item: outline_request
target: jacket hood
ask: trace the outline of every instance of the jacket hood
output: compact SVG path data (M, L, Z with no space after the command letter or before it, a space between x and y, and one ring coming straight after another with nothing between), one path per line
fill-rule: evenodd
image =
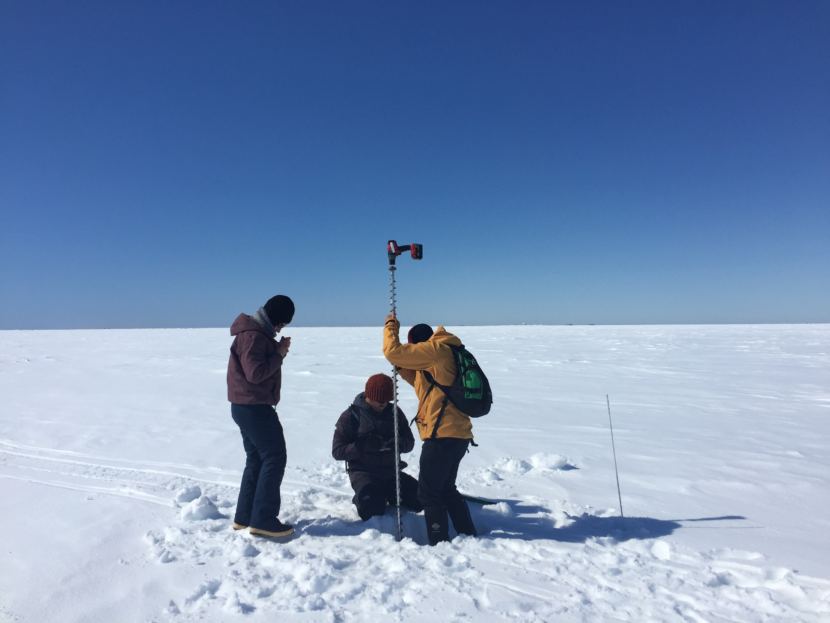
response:
M455 335L450 333L442 326L438 326L433 334L428 341L440 344L444 344L454 346L461 346L463 345L460 339Z
M366 403L365 396L365 392L361 392L355 397L353 401L353 405L359 408L364 409L370 409L370 406Z
M267 332L252 316L242 313L233 322L230 328L230 335L235 336L246 331L256 331L270 337Z

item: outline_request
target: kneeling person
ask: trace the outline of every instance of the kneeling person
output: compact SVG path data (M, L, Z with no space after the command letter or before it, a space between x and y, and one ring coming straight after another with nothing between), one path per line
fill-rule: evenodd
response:
M395 504L394 408L392 404L394 390L392 378L383 374L376 374L368 379L363 392L357 395L352 405L342 413L336 424L332 446L332 456L337 460L344 460L355 494L353 501L362 520L384 513L388 504ZM423 509L418 499L416 479L402 471L403 463L397 467L400 471L401 506L417 512ZM403 453L410 452L414 446L414 438L407 424L406 416L398 408L399 451Z

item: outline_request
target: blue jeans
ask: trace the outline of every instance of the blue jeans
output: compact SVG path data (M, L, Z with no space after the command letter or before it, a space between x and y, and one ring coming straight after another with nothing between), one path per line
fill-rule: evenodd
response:
M240 429L246 456L246 462L242 477L234 521L239 524L266 530L277 530L279 526L277 522L281 503L280 488L285 470L287 458L285 440L282 427L275 409L268 405L247 405L231 404L231 410L233 419Z

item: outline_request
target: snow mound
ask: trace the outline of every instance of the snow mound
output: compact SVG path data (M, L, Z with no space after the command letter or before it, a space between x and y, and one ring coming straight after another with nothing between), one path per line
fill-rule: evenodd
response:
M510 457L504 457L498 460L489 470L489 481L494 482L498 481L509 475L523 475L533 473L538 474L572 470L577 469L567 458L555 454L537 453L525 459Z
M503 458L497 462L496 466L495 466L498 471L509 474L514 474L523 475L530 471L533 467L531 464L524 460L513 458Z
M667 561L671 559L672 553L672 549L669 543L660 539L652 545L651 550L652 555L657 559L663 561Z
M567 471L577 468L571 464L567 458L555 454L535 453L528 459L533 469L541 471Z
M180 515L183 520L190 521L199 521L221 519L226 517L218 510L216 505L206 496L200 496L182 508Z
M193 485L184 488L178 491L175 498L176 502L180 504L185 504L196 500L202 496L202 489L197 485Z

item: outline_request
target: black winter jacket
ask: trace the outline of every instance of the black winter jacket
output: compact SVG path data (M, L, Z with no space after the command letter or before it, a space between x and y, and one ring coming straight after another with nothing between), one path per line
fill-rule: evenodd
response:
M394 408L391 404L383 411L379 413L375 411L366 403L364 394L360 392L354 400L353 404L341 414L337 422L332 443L332 455L335 460L346 460L347 472L363 471L394 475L394 427L393 414ZM404 453L410 452L414 446L414 438L404 413L398 408L399 440L399 452Z

